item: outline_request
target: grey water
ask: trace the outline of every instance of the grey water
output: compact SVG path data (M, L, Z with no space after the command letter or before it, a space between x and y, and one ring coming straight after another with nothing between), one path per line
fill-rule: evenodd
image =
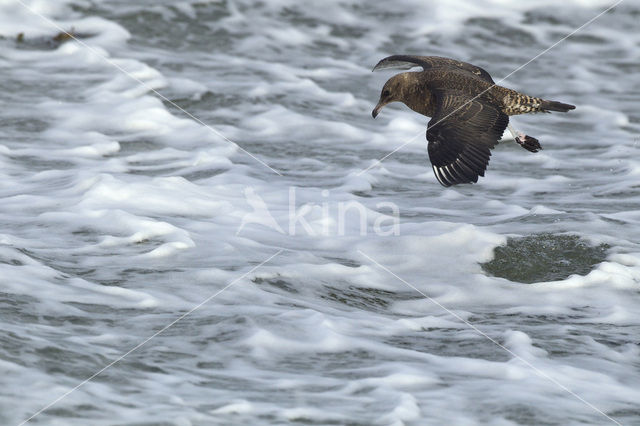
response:
M626 0L566 39L562 39L611 5L600 0L524 3L493 1L400 2L180 1L65 0L50 2L8 0L0 3L0 178L0 423L82 425L339 424L365 425L482 424L503 425L640 424L640 247L640 112L638 4ZM544 149L533 155L506 139L494 149L486 176L474 185L442 188L433 177L426 150L426 119L398 104L387 106L375 121L370 116L383 84L394 72L370 73L382 57L400 53L454 57L484 67L501 84L533 95L577 105L575 112L512 117L515 127L539 139Z

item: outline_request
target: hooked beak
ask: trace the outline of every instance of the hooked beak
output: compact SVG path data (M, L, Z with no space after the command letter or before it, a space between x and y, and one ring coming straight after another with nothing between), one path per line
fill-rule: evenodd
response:
M380 111L380 110L387 104L380 101L373 110L372 113L372 117L375 119L379 113Z

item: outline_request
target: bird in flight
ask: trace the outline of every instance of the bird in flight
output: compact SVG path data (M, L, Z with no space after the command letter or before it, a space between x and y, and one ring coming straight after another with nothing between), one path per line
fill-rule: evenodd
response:
M565 112L575 109L574 105L529 96L495 84L488 72L481 68L468 63L444 57L425 56L394 55L383 59L374 67L373 71L388 69L410 69L419 65L424 70L420 72L406 72L395 75L386 82L381 92L380 98L372 113L374 119L384 106L393 102L402 102L414 111L431 118L427 127L428 153L437 180L444 186L477 182L479 176L483 176L488 164L491 152L507 128L522 147L535 153L542 148L536 138L517 132L509 123L509 115L554 111Z

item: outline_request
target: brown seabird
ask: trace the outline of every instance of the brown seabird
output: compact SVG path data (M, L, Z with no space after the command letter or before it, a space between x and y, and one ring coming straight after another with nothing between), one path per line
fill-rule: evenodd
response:
M384 106L392 102L402 102L414 111L431 118L427 128L428 152L436 178L444 186L477 182L479 176L484 176L491 154L490 150L496 146L507 126L519 145L532 152L537 152L541 147L537 139L517 132L509 124L509 116L519 114L556 111L563 112L575 109L574 105L529 96L507 88L496 85L487 71L471 64L448 58L429 56L394 55L383 59L374 67L373 71L388 69L409 69L420 65L424 70L420 72L407 72L395 75L385 83L378 103L371 113L374 119Z

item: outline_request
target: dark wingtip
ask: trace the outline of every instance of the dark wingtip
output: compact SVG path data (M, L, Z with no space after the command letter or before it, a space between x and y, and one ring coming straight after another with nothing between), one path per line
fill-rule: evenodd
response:
M372 70L370 71L374 72L378 70L381 65L387 58L385 58L381 60L372 68Z
M383 63L387 58L385 58L381 60L372 68L372 70L370 71L374 72L380 70Z
M382 59L373 67L372 71L376 71L390 69L404 69L406 70L419 66L426 66L416 61L415 57L410 56L406 55L392 55Z

